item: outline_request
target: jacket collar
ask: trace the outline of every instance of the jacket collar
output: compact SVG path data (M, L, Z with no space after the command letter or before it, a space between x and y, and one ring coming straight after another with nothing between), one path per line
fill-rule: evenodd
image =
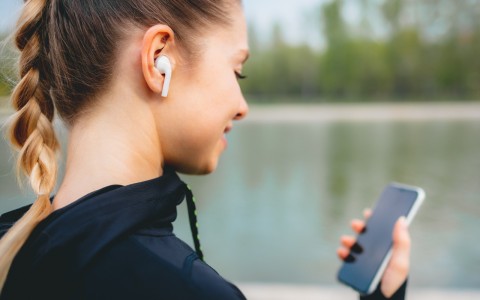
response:
M113 185L88 194L70 205L55 211L37 226L15 259L11 271L19 270L21 275L22 269L47 270L51 274L76 275L91 261L96 254L115 240L132 233L146 226L163 224L171 229L171 223L176 219L176 207L184 200L186 187L175 172L166 170L162 176L154 179L125 186Z

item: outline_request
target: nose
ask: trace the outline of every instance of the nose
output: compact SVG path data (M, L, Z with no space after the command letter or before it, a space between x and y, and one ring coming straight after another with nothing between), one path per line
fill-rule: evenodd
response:
M248 114L249 108L247 103L243 95L242 94L240 105L237 113L234 119L235 120L240 120L244 118Z

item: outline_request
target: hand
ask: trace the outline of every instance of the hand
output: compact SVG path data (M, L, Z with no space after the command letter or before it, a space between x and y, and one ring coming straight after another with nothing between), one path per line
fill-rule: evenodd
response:
M381 282L381 290L384 296L390 298L399 288L405 281L409 272L410 251L411 245L410 236L408 230L408 226L404 217L401 217L396 223L393 232L393 247L392 256L384 273ZM338 256L343 260L349 259L350 249L355 245L356 239L352 236L341 236L341 242L342 246L337 251ZM365 221L356 219L351 221L351 227L357 234L361 233L365 226ZM365 210L364 213L365 220L369 218L371 214L371 210Z

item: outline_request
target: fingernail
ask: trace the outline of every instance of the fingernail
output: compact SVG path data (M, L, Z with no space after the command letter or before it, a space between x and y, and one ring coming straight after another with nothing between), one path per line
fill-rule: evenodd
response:
M361 246L356 242L350 249L352 252L359 254L363 253L363 247Z
M350 254L344 259L344 262L349 263L353 263L355 261L355 257Z
M406 216L403 216L401 217L400 218L401 225L403 228L407 228L408 226L407 221L405 217Z

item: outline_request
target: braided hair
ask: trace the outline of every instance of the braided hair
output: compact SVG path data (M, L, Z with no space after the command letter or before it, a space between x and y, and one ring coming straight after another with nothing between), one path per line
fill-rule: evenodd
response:
M26 240L35 226L47 216L49 215L52 209L49 196L55 185L57 170L56 152L58 151L59 144L55 134L52 122L54 115L54 105L50 96L47 75L48 69L45 61L47 48L42 44L44 40L43 24L45 20L45 12L46 0L27 1L22 12L15 36L15 45L21 52L19 64L20 81L14 90L12 96L12 103L17 112L13 115L9 136L12 145L19 150L17 169L22 171L29 177L31 187L37 196L36 200L28 211L3 237L0 244L0 290L4 283L9 269L14 257Z

